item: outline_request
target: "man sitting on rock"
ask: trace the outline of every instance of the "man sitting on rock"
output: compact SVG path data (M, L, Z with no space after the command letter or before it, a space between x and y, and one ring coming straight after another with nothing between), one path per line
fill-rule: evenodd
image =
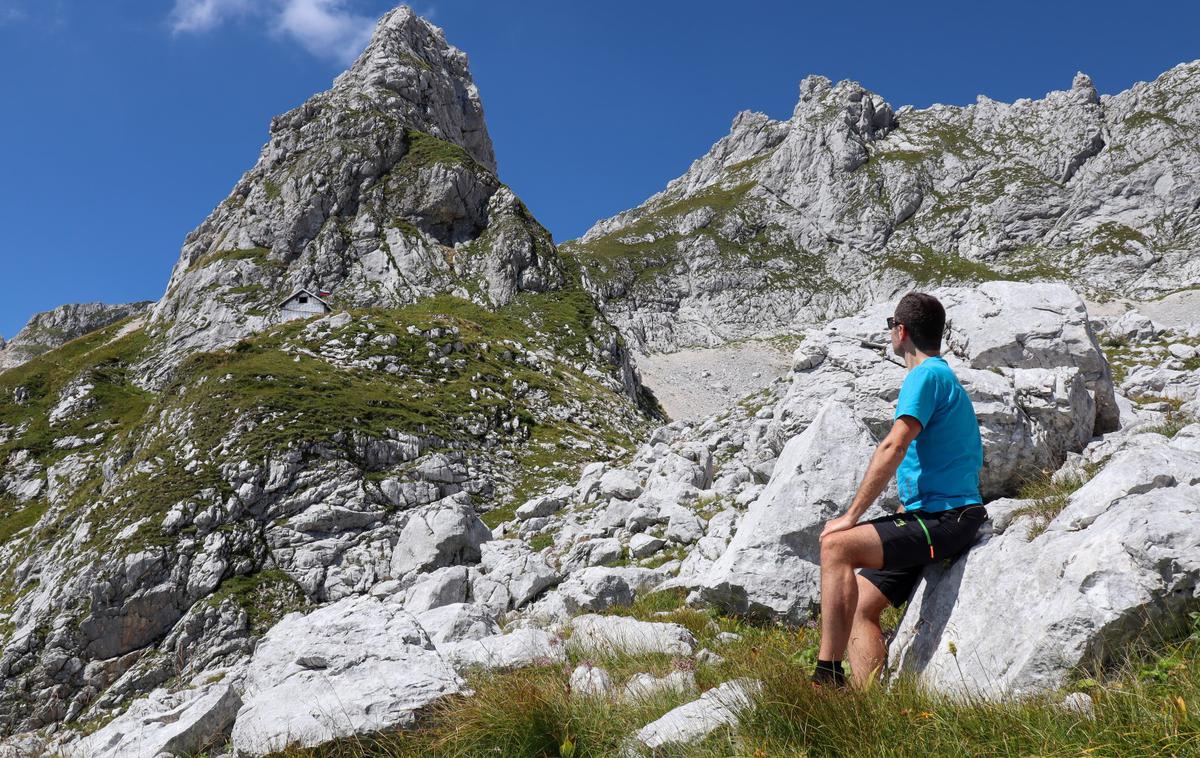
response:
M909 371L901 387L891 431L878 446L847 513L827 522L821 536L821 643L813 681L819 685L845 687L842 659L847 650L856 685L862 688L878 675L887 656L879 618L887 604L897 607L906 602L926 564L955 557L970 545L987 515L979 491L978 478L983 458L979 429L970 398L940 354L945 308L931 295L915 292L904 295L887 324L894 353L902 358ZM895 473L902 507L897 513L858 524L858 519L882 492Z

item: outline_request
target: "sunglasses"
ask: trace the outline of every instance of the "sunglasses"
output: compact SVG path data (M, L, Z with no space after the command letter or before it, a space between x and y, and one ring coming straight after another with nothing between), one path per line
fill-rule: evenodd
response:
M887 328L889 331L902 324L897 320L893 317L887 317Z

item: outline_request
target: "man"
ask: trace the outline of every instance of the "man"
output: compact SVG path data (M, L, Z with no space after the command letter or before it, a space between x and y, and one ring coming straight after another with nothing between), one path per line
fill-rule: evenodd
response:
M891 431L878 446L847 513L827 522L821 536L821 643L813 682L819 685L845 687L842 659L847 650L856 686L864 687L880 672L887 657L879 618L886 605L903 605L914 588L925 565L958 555L972 543L979 527L987 517L977 485L983 457L978 425L970 399L940 354L946 312L935 297L915 291L904 296L887 322L894 353L903 359L909 371L901 387ZM896 514L857 524L859 517L882 492L895 473L902 507Z

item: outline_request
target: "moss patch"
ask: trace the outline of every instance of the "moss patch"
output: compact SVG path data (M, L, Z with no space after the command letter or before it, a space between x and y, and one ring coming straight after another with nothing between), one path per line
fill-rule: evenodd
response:
M252 634L262 634L287 613L302 609L309 604L301 588L283 571L276 569L265 569L249 575L237 576L225 580L204 602L216 608L225 600L231 600L247 613Z

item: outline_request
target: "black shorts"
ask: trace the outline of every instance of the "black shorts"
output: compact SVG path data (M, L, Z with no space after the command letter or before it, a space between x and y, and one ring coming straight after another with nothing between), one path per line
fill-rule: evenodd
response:
M907 601L925 566L938 561L955 558L973 543L979 528L988 517L985 507L979 503L945 511L928 513L918 511L892 514L863 522L874 526L883 544L884 562L882 569L861 569L859 574L874 584L895 608Z

